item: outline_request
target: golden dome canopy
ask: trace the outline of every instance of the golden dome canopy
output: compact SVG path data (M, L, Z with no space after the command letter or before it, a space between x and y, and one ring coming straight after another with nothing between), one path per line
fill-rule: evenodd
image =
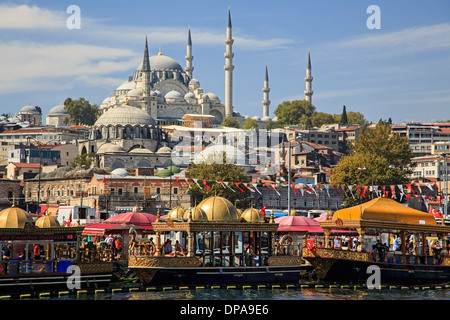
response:
M298 214L298 212L294 209L292 210L291 211L289 215L292 216L297 216Z
M167 216L168 218L175 219L183 218L184 214L185 214L185 210L179 206L176 207L170 210Z
M209 221L239 221L240 217L234 205L230 201L225 198L218 196L214 196L205 199L199 203L198 207L202 209L206 214Z
M249 208L243 212L241 218L248 222L264 222L264 217L260 211L255 208Z
M189 209L185 211L184 216L185 219L189 219L189 214L191 214L191 219L194 221L207 221L208 219L206 213L201 209L197 206L190 208Z
M2 210L0 213L0 228L23 228L27 222L33 222L33 217L24 210L20 208L16 207L13 207Z
M54 216L50 216L46 215L37 219L35 223L35 226L41 228L51 228L60 227L60 224Z

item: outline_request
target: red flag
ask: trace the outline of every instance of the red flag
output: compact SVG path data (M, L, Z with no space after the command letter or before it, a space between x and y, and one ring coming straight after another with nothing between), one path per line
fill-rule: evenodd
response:
M222 181L216 181L216 183L218 183L223 186L223 188L227 189L226 188L226 187Z
M206 180L204 178L203 181L202 179L203 183L208 191L209 189L210 191L210 188L207 184Z
M363 190L363 194L362 195L364 199L365 197L365 196L368 191L369 187L368 186L364 186Z
M443 214L434 209L431 205L430 207L430 211L429 213L433 216L437 218L441 218L441 219L443 218Z
M105 175L104 175L102 183L104 184L106 182L106 178Z
M357 187L359 194L362 196L360 197L364 197L362 191L361 186L356 186L356 189Z
M234 183L238 189L242 192L246 192L244 190L239 187L239 182L234 182Z
M69 218L66 224L67 227L70 227L72 219L72 210L69 215Z
M333 185L334 188L338 195L339 197L340 195L340 194L336 185Z
M175 177L180 187L182 188L182 186L179 180L179 178L180 177L176 176Z
M294 184L291 184L291 188L298 194L300 194L300 192L295 188Z
M189 178L185 177L185 180L188 185L189 185L189 190L191 187L191 186L189 182Z
M412 189L411 184L406 184L406 185L408 188L408 190L409 188L413 195L414 194L415 194L414 190Z
M263 216L265 217L265 210L267 203L265 203L263 207L262 207L260 211Z

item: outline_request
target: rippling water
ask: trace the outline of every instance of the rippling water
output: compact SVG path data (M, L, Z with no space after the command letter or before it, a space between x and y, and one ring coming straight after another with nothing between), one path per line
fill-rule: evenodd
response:
M407 290L397 289L368 290L338 289L334 288L328 289L302 289L263 289L259 290L255 289L216 289L182 290L156 291L146 292L110 293L85 294L76 296L53 297L48 299L57 300L148 300L154 301L159 300L248 300L351 300L450 300L450 290L435 290L411 289Z

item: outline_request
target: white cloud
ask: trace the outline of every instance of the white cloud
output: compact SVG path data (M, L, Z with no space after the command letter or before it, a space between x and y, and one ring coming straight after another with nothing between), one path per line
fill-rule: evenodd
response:
M37 7L38 6L30 6L24 5L14 6L6 4L0 4L0 29L41 29L64 28L66 27L66 20L68 16L65 12L59 12Z
M353 56L365 59L383 58L395 56L408 55L420 52L428 52L437 50L450 48L450 23L442 23L434 25L413 27L391 32L386 32L382 29L379 34L359 36L330 43L326 43L321 51L325 51L333 52L334 57L346 56L345 57Z
M116 72L131 71L138 65L139 55L129 50L102 46L75 44L50 45L17 41L11 42L0 42L0 69L2 73L0 80L0 92L9 93L20 91L25 87L29 90L34 89L47 89L51 78L55 84L66 81L72 83L87 77L100 78L104 77L108 78Z

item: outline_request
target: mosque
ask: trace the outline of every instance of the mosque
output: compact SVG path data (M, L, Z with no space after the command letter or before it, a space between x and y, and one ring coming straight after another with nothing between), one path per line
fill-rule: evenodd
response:
M96 153L99 159L97 166L117 168L154 167L170 165L170 146L167 132L163 131L162 126L183 125L183 118L210 118L215 125L222 123L225 117L233 117L239 121L242 126L248 116L241 116L233 107L233 46L231 15L229 10L228 15L225 45L225 95L223 103L213 92L205 93L194 75L191 33L189 28L187 38L186 65L184 69L176 60L162 54L161 49L156 56L150 56L146 36L143 60L131 76L116 89L111 96L107 97L100 105L102 113L90 130L88 139L79 142L79 154ZM271 119L269 115L269 79L266 65L263 92L263 117L254 116L259 128L264 128ZM310 58L308 53L305 99L311 101L312 94L311 85L312 80ZM54 119L64 119L57 105L52 112Z
M242 125L249 116L242 116L233 108L233 72L234 68L233 61L234 54L232 50L233 42L230 10L228 16L225 44L225 95L223 104L216 94L210 92L204 93L199 81L194 77L191 32L189 27L187 38L186 65L184 69L179 63L170 57L163 55L161 51L155 56L149 56L148 45L146 37L143 61L129 78L124 82L108 97L101 103L100 107L106 115L114 109L125 104L142 110L149 114L159 125L182 125L182 117L187 114L212 116L216 125L220 124L226 116L231 116L237 119ZM260 128L264 128L271 119L269 115L269 108L270 104L269 95L270 90L267 69L266 65L263 92L263 117L253 116ZM308 62L306 82L305 98L310 101L312 95L310 69L310 59L308 55Z

